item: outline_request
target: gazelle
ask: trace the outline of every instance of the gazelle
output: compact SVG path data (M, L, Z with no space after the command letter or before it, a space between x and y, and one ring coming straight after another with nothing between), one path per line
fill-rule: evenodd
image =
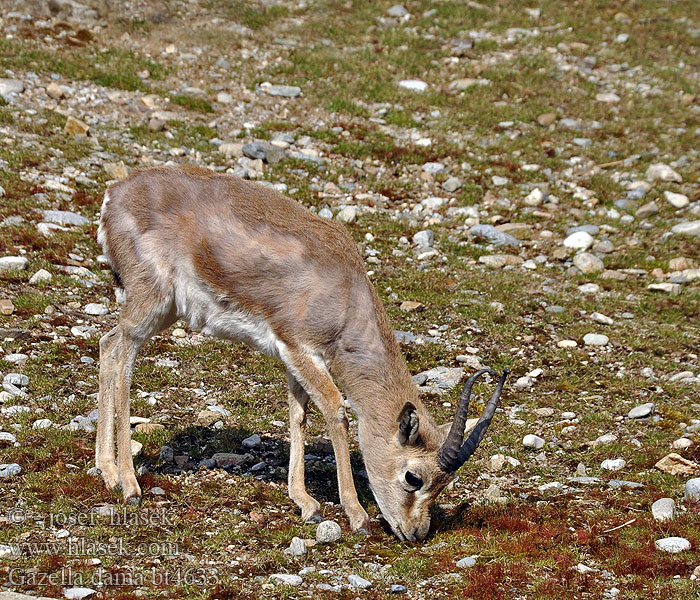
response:
M280 193L236 177L193 167L165 167L139 171L108 189L103 200L98 239L126 296L117 326L100 339L99 409L95 463L109 489L121 485L125 501L138 503L141 495L130 450L129 391L136 353L150 337L182 318L192 329L225 339L240 340L282 361L287 368L290 433L289 494L307 521L320 520L320 505L305 489L304 462L304 434L309 398L321 410L335 453L340 500L354 530L369 529L369 517L357 499L350 462L344 401L334 381L339 381L358 420L359 442L372 490L383 515L399 539L422 540L430 528L430 509L438 494L475 450L492 419L507 375L505 371L480 419L464 442L465 426L472 384L488 369L477 372L466 382L453 424L438 428L420 401L388 319L366 273L358 248L343 226L320 217ZM114 430L116 412L117 460L115 465Z

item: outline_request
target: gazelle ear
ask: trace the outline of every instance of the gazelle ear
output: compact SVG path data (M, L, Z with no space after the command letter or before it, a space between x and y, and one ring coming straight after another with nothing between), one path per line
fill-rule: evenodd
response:
M398 419L398 440L401 445L412 445L416 443L418 437L419 425L419 419L414 405L410 402L405 404Z

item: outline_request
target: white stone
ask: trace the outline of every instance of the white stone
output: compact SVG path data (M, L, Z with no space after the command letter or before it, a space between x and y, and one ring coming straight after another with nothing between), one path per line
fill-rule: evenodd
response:
M682 177L668 165L661 163L657 163L649 166L646 172L646 176L647 180L652 181L659 180L664 181L682 183Z
M536 435L532 434L528 434L523 438L522 442L524 447L530 448L538 450L544 447L545 443L544 439Z
M617 94L610 92L606 93L600 93L596 95L596 101L611 104L616 103L620 101L620 97Z
M587 252L583 252L576 255L573 260L574 265L584 274L599 272L604 270L604 266L603 261L596 256Z
M540 206L544 200L545 196L543 192L538 188L534 188L524 199L524 204L530 206Z
M682 194L669 191L665 191L664 194L665 199L674 207L680 209L684 208L689 205L689 201L688 197Z
M416 92L423 92L427 90L428 86L426 82L419 80L402 80L397 83L400 87Z
M609 340L608 336L603 334L587 333L583 338L584 344L590 346L604 346L608 344Z
M132 457L134 457L138 456L141 452L143 448L143 444L139 442L136 440L132 439L130 442L130 446Z
M686 482L685 487L685 499L692 499L700 501L700 478L692 478Z
M357 207L353 206L345 206L340 210L336 216L337 220L343 223L351 223L355 221L357 216Z
M456 566L459 568L470 568L476 565L476 556L470 556L461 559L457 561Z
M671 498L661 498L653 503L651 509L653 518L658 521L662 521L673 520L675 517L675 501Z
M578 288L581 293L586 294L595 294L599 293L601 288L598 284L592 283L587 283L579 286Z
M695 221L688 221L680 223L676 225L671 228L671 232L677 234L696 236L700 237L700 219Z
M64 597L70 600L81 600L90 596L97 593L95 589L80 587L76 587L74 588L65 588L63 594L64 592Z
M578 231L568 236L563 242L564 246L568 248L586 250L592 246L594 242L594 238L586 231Z
M682 288L681 284L666 282L659 283L650 284L646 287L650 291L663 292L673 296L680 295Z
M29 263L28 259L24 257L18 256L7 256L0 258L0 274L12 270L22 270L26 269Z
M273 580L276 583L282 585L287 585L295 587L302 586L303 580L299 575L281 573L278 573L270 575L269 579Z
M52 280L52 276L50 272L42 268L37 271L29 280L29 284L34 284L42 282L47 282Z
M683 437L676 440L672 443L672 448L679 450L686 450L690 448L694 443L688 438Z
M293 537L290 545L285 552L293 556L302 556L306 554L307 550L306 546L304 542L301 538L297 537Z
M601 468L606 470L613 471L617 471L623 469L626 465L626 461L623 459L605 459L601 464Z
M691 545L687 539L680 537L674 537L676 536L656 540L655 545L659 550L671 553L678 553L690 549Z
M359 576L354 574L348 576L348 581L350 585L354 588L363 589L368 589L372 585L370 581Z
M614 320L611 318L598 312L593 312L591 315L591 319L596 322L601 324L610 325L614 324Z
M557 346L560 348L573 348L577 346L577 342L574 340L561 340L557 342Z
M104 305L100 303L88 303L84 308L85 313L89 315L100 316L105 316L108 312L108 308Z
M318 525L316 532L316 540L320 543L329 543L337 541L342 537L342 531L339 524L330 520L325 520Z
M631 409L628 413L628 418L632 419L636 419L645 418L651 415L654 411L655 407L654 403L644 403L646 404L639 405Z

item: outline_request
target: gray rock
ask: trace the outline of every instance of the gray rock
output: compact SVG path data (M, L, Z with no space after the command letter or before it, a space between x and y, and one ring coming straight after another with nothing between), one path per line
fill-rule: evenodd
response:
M653 518L658 521L662 521L673 520L675 517L675 501L671 498L661 498L653 503L651 507Z
M691 545L690 541L684 538L672 536L672 537L663 538L655 541L655 546L660 550L670 553L678 553L690 549Z
M11 94L18 94L23 92L25 88L24 83L20 80L4 78L0 78L0 96L5 96Z
M8 478L19 474L22 470L19 464L15 463L8 464L0 464L0 478Z
M366 579L354 574L348 576L348 581L353 588L366 589L371 587L372 583Z
M302 586L303 580L300 576L292 574L277 573L270 575L269 579L273 580L276 583L282 585L287 585L295 587Z
M254 434L246 438L242 442L242 447L249 449L259 448L262 444L261 438L258 434Z
M11 444L15 444L16 440L16 437L12 434L8 432L0 432L0 442L7 442Z
M275 164L281 162L285 156L285 152L283 149L276 146L265 141L257 141L243 145L242 152L245 156L251 159L260 159L270 164Z
M338 541L342 536L342 531L339 524L330 520L324 520L318 526L316 532L316 540L320 543L330 543Z
M357 207L353 206L345 206L340 210L336 216L336 220L347 224L351 223L355 221L357 216Z
M692 478L686 482L685 487L685 498L689 500L693 500L700 501L700 478Z
M47 222L54 223L61 225L82 226L90 223L90 220L77 213L68 211L52 210L43 210L43 220Z
M445 165L439 162L427 162L422 165L422 171L435 175L445 169Z
M51 427L53 423L50 419L46 418L42 419L35 420L31 427L36 430L43 429L45 429Z
M608 336L601 334L589 333L583 336L583 340L585 345L594 346L604 346L608 344L609 340Z
M613 471L617 471L623 469L626 465L626 461L623 459L607 459L601 462L601 468L606 470Z
M628 413L628 418L633 419L639 419L649 417L654 411L655 407L655 403L644 403L646 404L639 405L631 409Z
M405 16L409 14L408 10L404 6L400 5L394 5L387 10L388 15L396 18L400 18Z
M689 205L689 201L688 197L682 194L669 191L665 191L664 194L665 199L675 208L680 209L684 208Z
M523 437L522 443L524 447L533 449L538 450L544 447L545 443L544 439L536 435L532 434L528 434Z
M172 462L174 459L174 451L171 447L163 446L160 451L159 455L161 460L165 462Z
M583 231L590 234L591 236L595 236L600 232L600 228L596 225L588 224L583 225L570 227L566 231L567 236L571 235L578 232Z
M247 461L248 457L244 455L232 453L216 453L211 457L215 462L216 466L220 468L227 468L235 466L239 466L243 464Z
M688 222L688 221L680 223L676 225L671 228L671 232L675 234L688 235L700 237L700 220Z
M660 292L666 293L670 295L675 296L680 294L682 290L682 286L680 283L664 282L659 283L648 284L647 288L649 291Z
M417 245L422 248L426 248L434 246L434 234L432 230L423 230L416 233L413 237L413 243Z
M474 557L470 556L471 557L466 557L461 559L457 561L456 566L459 568L470 568L476 565L476 560Z
M646 179L649 181L658 181L656 180L680 183L682 182L682 177L668 165L661 163L657 163L649 166L646 172Z
M88 303L84 308L84 312L89 315L98 316L102 316L106 315L109 311L107 307L100 303Z
M604 270L604 265L603 261L594 255L586 252L583 252L576 255L573 260L574 265L584 274L599 272Z
M392 594L398 594L407 593L407 587L403 585L399 584L392 584L390 590Z
M475 225L470 228L470 234L480 239L482 239L496 246L519 246L519 241L513 236L497 229L491 225L481 224L479 225Z
M23 374L17 373L9 373L3 377L3 383L6 383L14 385L23 387L29 385L29 380L27 376Z
M267 88L267 93L272 96L284 97L291 98L301 95L301 88L296 86L280 85L273 85Z
M27 268L29 263L27 258L18 256L7 256L0 258L0 274L4 273L11 270L23 270Z
M297 537L293 537L290 546L284 552L288 554L294 556L302 556L306 554L307 550L306 546L304 542L301 538Z
M636 217L642 219L658 213L659 212L659 208L655 201L652 201L645 204L638 209L635 214Z
M405 89L415 92L423 92L427 90L428 86L426 82L419 80L402 80L398 82L399 86Z
M454 192L461 188L463 184L457 177L451 177L445 181L442 185L442 189L443 189L449 192Z
M49 272L42 268L37 271L29 280L29 284L34 284L43 282L47 282L52 280L52 276Z
M333 218L333 214L331 210L329 208L325 207L318 212L318 216L328 219L332 219Z
M566 238L563 243L565 247L575 249L586 250L592 246L594 242L594 240L590 233L583 231L578 231L573 233Z
M644 487L641 483L623 480L608 480L608 486L612 489L640 489Z
M82 587L76 587L72 588L64 588L63 593L64 597L70 600L81 600L90 597L98 592L94 589Z
M217 102L221 104L231 104L234 100L232 95L228 93L224 92L219 92L217 95Z

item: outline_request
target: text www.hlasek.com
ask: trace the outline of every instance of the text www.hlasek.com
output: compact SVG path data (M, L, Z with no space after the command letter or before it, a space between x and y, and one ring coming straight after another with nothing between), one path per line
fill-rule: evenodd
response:
M11 554L17 556L28 555L33 556L41 554L58 555L71 557L86 556L176 556L180 554L178 544L174 542L143 542L135 544L126 543L122 538L111 538L115 541L104 542L78 537L72 537L63 542L23 542L10 544Z

